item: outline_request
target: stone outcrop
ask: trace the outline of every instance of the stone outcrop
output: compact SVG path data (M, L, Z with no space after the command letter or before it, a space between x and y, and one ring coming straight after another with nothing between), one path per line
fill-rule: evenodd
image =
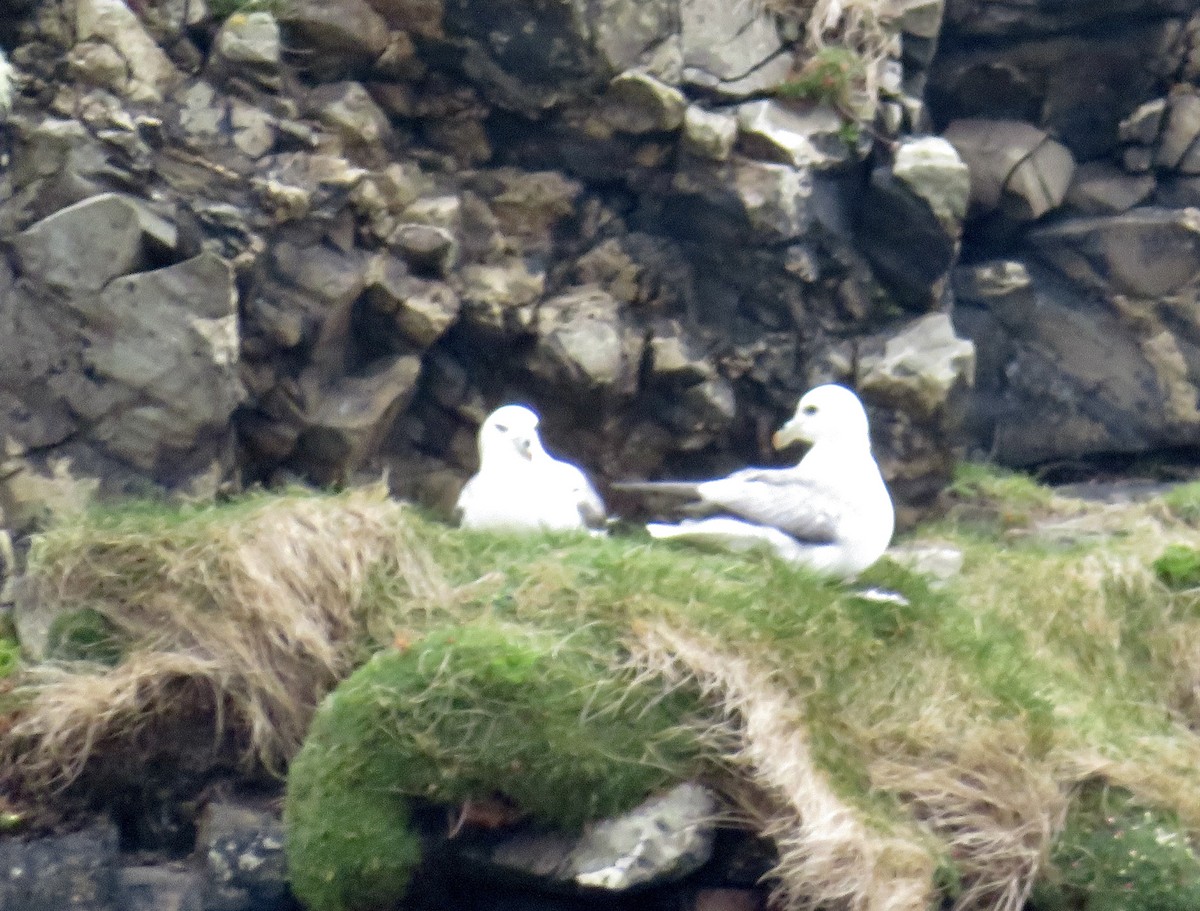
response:
M1195 3L1005 4L904 0L872 47L879 65L866 72L812 47L865 38L836 17L811 23L717 0L486 5L472 0L335 0L213 14L193 5L57 0L29 7L10 29L21 88L6 126L9 151L1 191L0 406L8 474L0 473L4 525L21 532L37 520L36 490L59 502L132 491L211 492L295 478L335 484L386 470L396 493L445 507L473 466L476 422L501 400L533 403L555 451L581 460L598 479L716 472L773 459L767 437L805 388L821 380L852 382L866 393L891 481L903 499L918 503L940 485L964 442L1015 464L1196 443L1188 401L1197 385L1190 206L1200 202ZM1082 367L1091 336L1138 380L1097 379ZM1035 444L1037 420L1073 414ZM1083 419L1098 403L1139 414ZM971 394L970 343L978 356L979 394ZM851 114L874 111L865 129Z
M799 24L717 0L486 5L469 0L340 0L214 15L110 0L59 0L31 10L17 37L23 94L14 106L0 220L12 274L0 274L0 399L11 478L0 481L6 524L23 532L37 519L28 495L53 483L60 498L169 490L201 495L298 477L326 485L387 471L396 493L445 506L474 466L476 422L501 400L526 400L541 410L551 447L582 460L598 479L724 469L772 457L766 432L789 413L800 393L818 379L860 380L852 358L833 357L847 338L895 329L892 297L910 312L946 309L947 275L960 247L965 171L949 144L930 137L902 142L893 161L868 161L872 138L848 120L843 97L770 98L774 88L806 70ZM911 3L896 32L934 38L940 3ZM888 232L867 216L876 208L907 227ZM949 465L956 441L929 424L933 434ZM908 66L915 79L931 61L917 52ZM68 54L70 79L62 80L53 51ZM853 186L873 174L865 207Z

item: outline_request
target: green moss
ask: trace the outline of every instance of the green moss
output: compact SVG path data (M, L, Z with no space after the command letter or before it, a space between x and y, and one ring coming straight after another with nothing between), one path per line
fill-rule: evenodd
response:
M632 808L652 792L684 779L696 768L698 745L683 723L697 705L682 692L664 694L618 672L579 641L485 617L475 622L433 632L402 651L381 652L347 680L323 703L304 747L289 773L286 815L289 865L294 891L309 907L330 911L352 911L382 906L401 898L418 851L414 835L403 839L409 797L451 804L499 791L536 819L567 829ZM356 814L352 825L341 824L349 807Z
M1075 802L1063 833L1053 851L1050 870L1041 880L1033 897L1033 907L1047 911L1076 908L1085 911L1191 911L1200 906L1200 862L1183 826L1170 814L1140 806L1127 793L1092 786Z
M92 661L111 666L119 664L122 659L124 645L114 624L100 612L90 608L58 615L51 624L48 631L46 651L47 658L58 660L77 660Z
M818 50L801 68L799 72L775 88L775 94L781 97L815 101L828 104L848 112L852 109L852 97L854 90L864 82L866 70L862 58L852 49L841 46L827 46Z
M21 649L19 643L13 638L0 638L0 680L10 677L19 669L21 662Z
M1047 506L1054 495L1050 489L1038 483L1028 475L990 464L965 462L956 466L953 479L948 488L948 493L961 500L1002 504L1015 509L1030 509Z
M1153 567L1158 578L1168 586L1175 589L1200 588L1200 550L1184 545L1171 545L1164 550L1161 556L1154 561Z

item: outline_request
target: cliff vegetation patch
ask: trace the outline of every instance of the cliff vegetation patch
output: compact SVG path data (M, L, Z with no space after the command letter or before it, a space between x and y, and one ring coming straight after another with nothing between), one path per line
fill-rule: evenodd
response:
M200 719L249 766L287 771L287 847L293 888L312 909L357 911L401 900L426 844L416 820L428 806L498 798L515 813L566 829L620 811L681 780L701 780L723 795L726 816L769 836L779 859L770 879L781 906L914 910L945 899L960 908L1115 907L1130 893L1145 907L1185 907L1200 878L1193 840L1200 831L1200 591L1166 581L1157 563L1169 546L1196 552L1200 533L1159 503L1111 508L1059 497L1020 480L977 473L961 479L946 517L909 534L906 546L951 546L963 554L961 571L938 583L886 559L853 585L833 584L764 557L707 554L633 535L519 537L453 530L369 489L330 495L262 495L209 507L135 506L64 521L37 538L22 588L26 611L53 614L43 656L18 671L3 730L3 774L19 794L45 788L70 798L107 754L134 757L161 730ZM1138 855L1114 873L1111 858L1132 848Z

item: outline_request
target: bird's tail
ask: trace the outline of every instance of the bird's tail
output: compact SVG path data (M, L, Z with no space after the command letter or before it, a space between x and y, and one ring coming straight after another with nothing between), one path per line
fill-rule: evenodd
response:
M684 497L696 497L699 482L681 482L617 481L610 485L613 490L635 493L645 493Z

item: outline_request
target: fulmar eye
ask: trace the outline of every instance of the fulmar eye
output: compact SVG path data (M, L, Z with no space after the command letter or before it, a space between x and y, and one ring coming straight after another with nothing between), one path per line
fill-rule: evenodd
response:
M818 412L818 408L814 405L810 404L803 407L802 412L806 415L812 415Z
M497 430L502 433L507 433L508 429L506 425L498 424L498 423L494 425Z

